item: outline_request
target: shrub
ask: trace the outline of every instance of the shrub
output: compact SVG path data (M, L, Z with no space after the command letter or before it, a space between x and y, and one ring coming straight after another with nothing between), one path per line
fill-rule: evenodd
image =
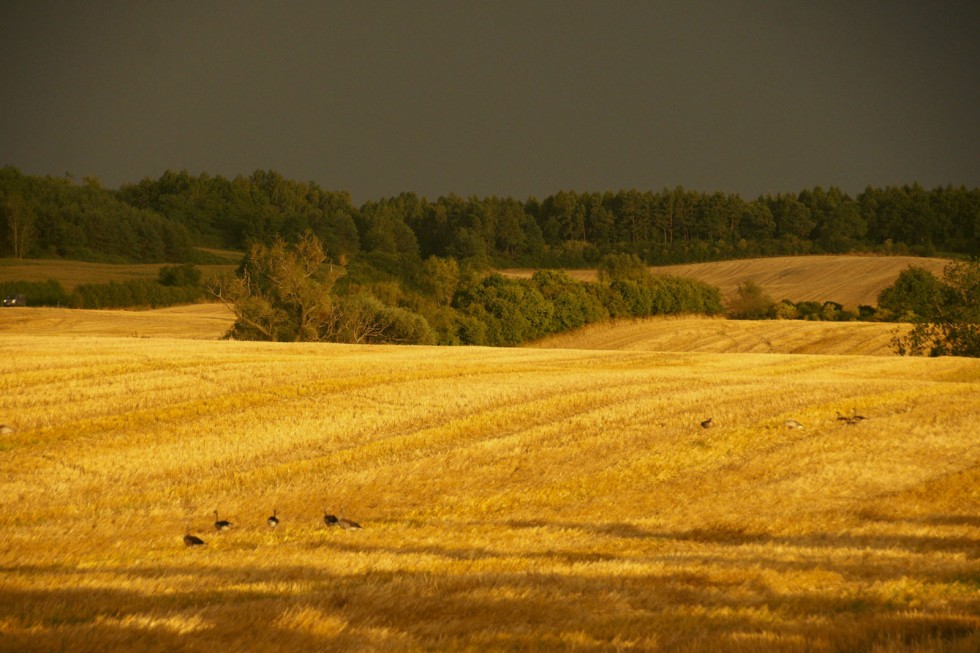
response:
M773 300L766 294L760 286L753 281L749 280L738 285L736 295L729 300L729 315L735 319L763 319L769 316L774 306Z

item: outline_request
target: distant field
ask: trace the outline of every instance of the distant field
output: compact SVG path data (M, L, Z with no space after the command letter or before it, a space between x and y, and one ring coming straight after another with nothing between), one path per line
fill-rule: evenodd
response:
M739 321L691 316L624 321L596 324L568 333L555 335L527 345L532 348L555 348L679 352L895 355L891 340L896 330L906 330L906 325L852 322L842 323L794 321ZM100 336L212 339L221 338L233 324L234 316L224 305L212 303L143 311L82 310L49 308L16 308L0 309L0 332L42 335Z
M943 259L896 256L892 257L858 256L799 256L755 259L655 267L650 269L655 273L691 277L720 288L724 297L733 295L738 285L751 280L759 285L776 301L787 299L794 301L835 301L851 309L859 305L876 305L879 292L893 283L900 273L910 266L925 268L940 277L947 262ZM594 270L571 271L572 276L580 280L594 280L597 274ZM528 270L506 270L505 275L529 277L533 272Z
M17 430L0 436L0 647L4 651L432 651L897 652L980 651L980 361L969 359L313 345L0 333L0 420ZM347 533L323 524L323 508L360 521L364 529ZM214 532L214 510L236 525L227 534ZM187 549L181 539L188 528L208 545ZM867 417L852 426L837 420L838 413ZM274 532L264 522L275 509L282 521ZM803 430L785 428L787 418L804 423Z
M89 310L40 307L8 308L0 309L0 335L5 332L43 335L101 336L212 339L221 338L234 323L234 315L222 304L209 303L140 311L116 310Z
M69 294L77 285L107 283L111 281L118 282L142 278L157 279L160 268L168 264L109 264L75 261L40 259L8 259L0 258L0 282L19 281L43 282L52 279L58 280ZM204 277L233 271L238 264L197 265Z
M852 322L762 321L743 321L698 317L658 318L595 324L571 332L552 336L527 345L534 348L553 348L676 352L828 354L896 355L892 340L897 331L904 333L909 329L908 325Z

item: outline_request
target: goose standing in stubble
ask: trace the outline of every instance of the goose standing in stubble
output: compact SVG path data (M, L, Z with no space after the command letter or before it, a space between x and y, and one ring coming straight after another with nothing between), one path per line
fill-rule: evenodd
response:
M232 523L226 520L220 520L217 509L214 512L216 522L215 520L214 524L215 528L218 532L223 532L227 531L231 529L233 525Z

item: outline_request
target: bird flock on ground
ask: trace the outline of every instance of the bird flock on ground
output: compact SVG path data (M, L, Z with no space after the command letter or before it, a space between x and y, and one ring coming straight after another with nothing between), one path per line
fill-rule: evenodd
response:
M346 518L331 514L325 508L323 518L324 524L328 527L338 527L346 531L358 530L362 528L361 524ZM851 415L844 415L837 411L837 421L843 424L851 426L856 425L867 418L853 410ZM233 525L230 521L220 519L218 511L214 510L215 519L214 528L219 534L233 529ZM189 524L183 538L184 544L189 547L202 546L207 543L200 538L191 534ZM275 529L281 524L275 508L272 515L266 519L266 523L270 529ZM804 429L804 425L795 419L788 419L783 423L787 429ZM711 429L715 424L713 417L709 418L700 422L700 426L704 429ZM0 434L14 434L16 430L5 424L0 424Z
M323 522L328 527L338 527L344 531L362 530L361 524L350 519L331 514L325 508L323 516ZM187 547L205 546L206 542L198 536L191 534L189 524L182 540ZM214 527L217 533L227 532L233 529L234 524L227 520L220 519L218 511L216 509L213 513L215 517ZM279 526L280 520L277 515L277 509L273 509L273 514L265 520L269 528L273 530Z
M868 418L858 414L853 410L850 416L841 414L838 410L837 415L837 421L844 424L853 426ZM795 419L788 419L784 421L784 425L787 429L794 430L801 430L805 428L802 423ZM700 422L700 426L704 429L711 429L715 424L712 416L707 419Z
M363 529L360 524L350 519L332 514L324 508L323 521L327 527L338 527L343 530L348 531ZM856 425L867 418L852 411L850 417L837 412L837 422L848 425ZM233 524L229 521L220 519L218 511L216 509L213 513L215 517L214 528L219 533L227 532L233 528ZM189 525L183 538L184 544L189 547L204 546L206 542L191 533ZM279 526L280 520L277 515L277 509L274 509L272 515L265 520L269 528L274 530ZM798 430L805 428L803 424L794 419L788 419L784 421L785 428ZM700 426L704 429L710 429L715 425L713 417L709 418L700 422Z

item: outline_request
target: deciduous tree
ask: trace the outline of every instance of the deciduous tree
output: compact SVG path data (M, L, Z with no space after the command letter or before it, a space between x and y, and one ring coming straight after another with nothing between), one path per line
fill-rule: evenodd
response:
M899 354L928 354L934 356L946 355L980 357L980 260L953 262L945 267L940 300L937 304L935 314L928 318L919 318L910 333L903 337L897 336L895 340Z

